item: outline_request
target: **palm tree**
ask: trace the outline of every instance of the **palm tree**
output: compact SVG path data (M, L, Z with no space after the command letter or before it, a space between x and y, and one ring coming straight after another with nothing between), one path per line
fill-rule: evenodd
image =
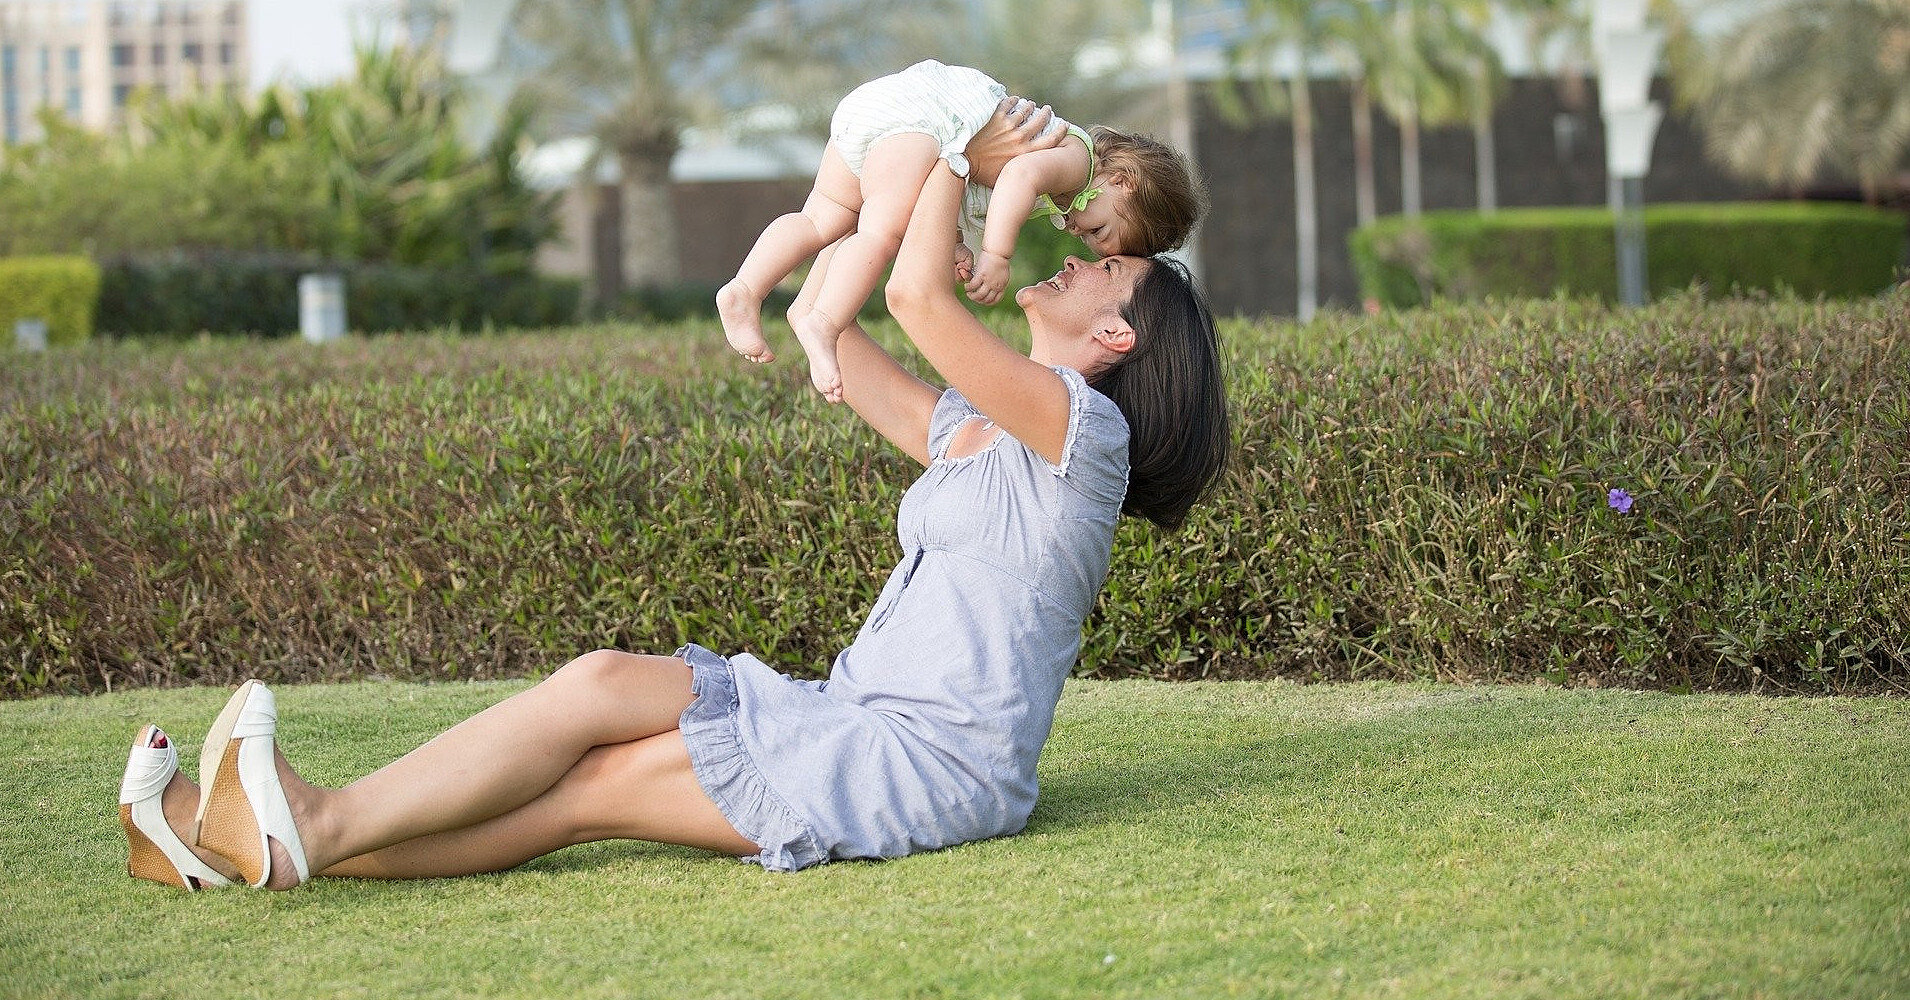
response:
M1371 224L1377 218L1377 203L1372 126L1374 101L1372 79L1386 61L1388 50L1383 20L1377 6L1369 2L1353 2L1342 5L1326 24L1330 50L1339 60L1349 74L1353 146L1356 225L1362 227Z
M1214 90L1217 108L1230 120L1242 123L1262 116L1292 117L1292 152L1295 187L1294 215L1297 269L1297 316L1303 323L1312 319L1318 308L1319 251L1317 185L1314 163L1314 122L1310 81L1314 54L1333 34L1332 20L1345 15L1343 5L1315 3L1310 0L1246 0L1243 30L1227 53L1228 76L1218 81ZM1267 71L1280 55L1290 55L1295 62L1282 87Z
M1459 3L1436 0L1388 0L1385 60L1376 68L1375 89L1380 102L1400 127L1402 214L1416 218L1423 209L1420 144L1421 129L1473 121L1473 106L1489 98L1490 90L1477 84L1483 71L1489 79L1498 75L1498 57L1476 26L1483 21L1460 10L1480 5L1475 0Z
M1136 46L1149 24L1145 0L1019 0L1013 3L992 0L977 4L952 5L941 17L911 16L921 32L924 28L931 37L902 44L906 53L979 67L1017 93L1047 105L1076 124L1102 123L1130 112L1137 95L1125 81ZM1030 30L1029 25L1067 26L1064 31Z
M875 0L800 5L782 0L685 0L667 5L639 0L523 0L515 13L515 37L506 59L524 71L521 93L536 107L543 130L554 135L587 135L596 138L600 154L615 155L621 176L623 281L637 287L670 285L678 280L677 225L670 188L670 167L687 127L719 121L725 110L754 103L769 95L795 93L838 98L846 81L861 79L886 50L868 42ZM613 296L620 289L596 289L599 298Z
M1901 0L1789 0L1781 6L1746 19L1704 51L1704 58L1674 80L1680 103L1698 112L1709 151L1730 169L1756 181L1797 189L1827 172L1855 178L1866 200L1874 202L1910 158L1910 5Z

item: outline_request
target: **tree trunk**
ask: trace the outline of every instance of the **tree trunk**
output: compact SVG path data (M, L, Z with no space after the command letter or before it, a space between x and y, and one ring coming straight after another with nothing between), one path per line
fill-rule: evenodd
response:
M613 306L624 290L622 263L621 195L619 190L599 181L597 166L594 159L576 181L587 206L586 245L589 259L587 299L596 309L607 309Z
M1314 167L1314 129L1308 75L1309 69L1303 50L1298 70L1290 85L1293 105L1293 148L1295 183L1295 217L1298 271L1297 317L1303 323L1314 318L1318 303L1318 235L1316 181Z
M1496 189L1496 150L1492 128L1492 109L1490 105L1487 83L1482 70L1475 82L1473 121L1475 156L1476 208L1482 213L1491 213L1497 210Z
M1356 224L1361 227L1369 225L1376 219L1377 211L1374 155L1372 132L1372 100L1365 77L1361 76L1353 81L1352 129L1354 145L1355 175Z
M1422 212L1422 194L1419 120L1415 106L1409 105L1401 117L1400 127L1401 180L1402 194L1402 213L1409 218L1418 218Z
M623 276L627 288L642 288L674 285L681 277L677 222L669 167L675 151L650 148L640 152L628 149L620 150Z

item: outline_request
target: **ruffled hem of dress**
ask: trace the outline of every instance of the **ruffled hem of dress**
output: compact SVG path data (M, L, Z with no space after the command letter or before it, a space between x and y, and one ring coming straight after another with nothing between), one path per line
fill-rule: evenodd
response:
M819 846L816 836L772 788L757 767L741 737L736 720L739 698L730 662L704 647L689 643L676 652L693 670L693 701L680 715L679 726L698 782L735 829L760 848L759 853L743 859L771 871L796 871L828 860L827 852Z

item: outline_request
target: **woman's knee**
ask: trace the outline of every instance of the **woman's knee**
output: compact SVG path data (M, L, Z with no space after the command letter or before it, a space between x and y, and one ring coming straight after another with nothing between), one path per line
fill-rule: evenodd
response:
M602 648L574 658L547 678L543 684L578 706L580 711L608 710L618 725L635 724L644 736L672 722L692 697L692 672L684 660L674 657L635 654Z
M594 695L607 693L631 682L644 657L612 649L599 649L575 657L554 672L544 683L565 689Z

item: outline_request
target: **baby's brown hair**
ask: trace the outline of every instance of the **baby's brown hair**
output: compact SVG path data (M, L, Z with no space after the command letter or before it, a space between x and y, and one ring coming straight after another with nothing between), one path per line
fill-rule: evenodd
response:
M1121 175L1127 180L1131 194L1121 215L1128 224L1128 253L1147 257L1183 246L1207 207L1205 191L1183 157L1167 145L1149 136L1121 132L1098 124L1089 130L1093 138L1097 173Z

